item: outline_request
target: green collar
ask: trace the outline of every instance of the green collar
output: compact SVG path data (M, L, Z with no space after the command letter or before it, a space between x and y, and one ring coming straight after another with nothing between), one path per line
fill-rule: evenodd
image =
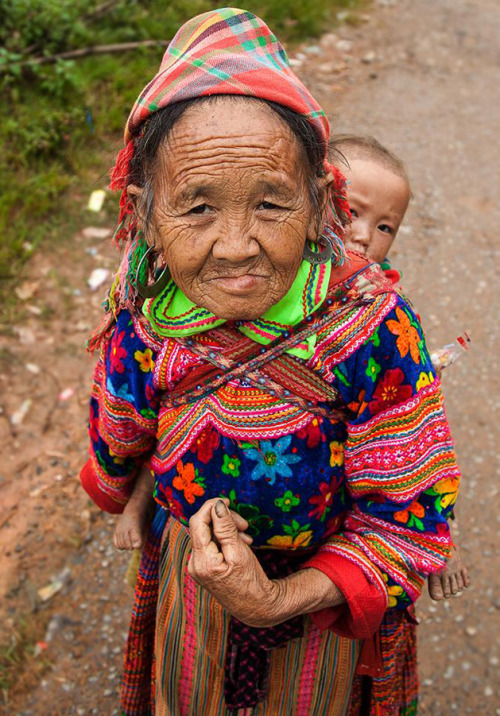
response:
M331 274L331 261L325 264L313 265L304 260L301 264L294 282L286 295L276 304L270 307L261 318L250 321L238 321L236 325L242 334L263 345L267 344L284 334L289 327L296 325L319 308L326 296ZM160 295L144 302L143 312L155 332L163 337L185 337L204 332L224 324L227 320L218 318L211 312L191 302L172 280ZM308 359L313 354L317 336L313 335L305 342L288 351L295 356Z

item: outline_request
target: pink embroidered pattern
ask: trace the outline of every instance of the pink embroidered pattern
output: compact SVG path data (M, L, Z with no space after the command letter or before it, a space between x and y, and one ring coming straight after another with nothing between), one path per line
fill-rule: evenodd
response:
M404 403L380 413L360 426L351 426L345 450L345 462L351 491L357 497L383 490L384 494L397 502L404 502L439 480L447 478L459 478L460 473L456 463L451 436L443 408L439 382L435 381Z

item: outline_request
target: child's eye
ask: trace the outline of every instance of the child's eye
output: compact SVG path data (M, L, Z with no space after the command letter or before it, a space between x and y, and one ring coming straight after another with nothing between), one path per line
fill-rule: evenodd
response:
M210 207L206 204L205 203L194 207L193 208L189 210L188 214L200 215L203 214L207 213L210 211Z
M358 218L358 214L356 210L351 207L350 209L351 217L354 218Z
M379 224L378 228L381 232L389 234L393 234L394 232L393 228L388 225L384 224L380 225Z

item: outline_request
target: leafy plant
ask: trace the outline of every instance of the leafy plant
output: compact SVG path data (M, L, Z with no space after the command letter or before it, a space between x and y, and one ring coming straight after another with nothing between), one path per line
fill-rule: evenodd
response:
M125 119L144 81L156 72L162 53L162 48L141 47L125 54L103 54L74 59L59 55L88 47L153 40L164 41L171 39L180 25L194 15L221 6L214 0L115 0L0 0L0 154L0 280L0 305L4 305L9 286L8 279L18 274L20 267L38 242L53 240L76 211L71 202L71 191L86 195L103 178L119 145ZM316 35L335 21L336 12L364 0L318 0L308 3L301 0L256 0L249 9L263 17L282 40L292 42Z

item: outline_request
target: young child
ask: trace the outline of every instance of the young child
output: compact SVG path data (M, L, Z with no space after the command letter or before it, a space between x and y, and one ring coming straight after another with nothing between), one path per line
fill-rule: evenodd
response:
M388 255L405 214L411 197L411 191L408 177L404 164L374 138L367 136L339 135L333 138L333 146L342 161L342 170L348 182L347 190L352 216L352 222L346 233L345 240L346 248L359 252L380 265L392 281L399 282L400 275L389 266ZM470 585L467 569L462 560L458 548L454 546L452 556L442 571L429 577L428 588L431 598L438 601L456 594Z

